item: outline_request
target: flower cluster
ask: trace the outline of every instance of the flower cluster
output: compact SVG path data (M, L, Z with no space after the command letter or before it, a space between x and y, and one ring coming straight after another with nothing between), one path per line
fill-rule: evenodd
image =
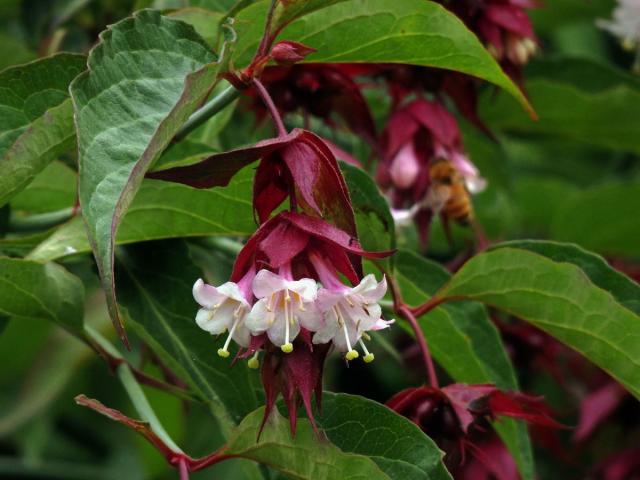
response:
M346 360L353 360L359 357L359 353L354 347L359 343L364 354L363 360L368 363L374 360L374 354L369 352L361 337L367 338L366 331L386 329L394 322L381 319L381 309L377 302L383 297L386 291L386 279L378 283L373 275L367 275L355 288L344 285L328 263L316 254L311 254L311 261L322 279L320 287L314 279L306 278L294 280L290 265L281 266L277 274L265 269L248 272L239 283L228 282L216 288L198 279L193 288L194 297L201 307L196 316L196 322L203 330L216 335L228 331L228 337L223 347L218 350L218 356L229 357L229 345L232 338L240 347L249 348L252 336L266 334L270 342L286 353L293 352L293 343L303 328L313 333L312 344L331 344L339 351L345 353ZM251 287L247 287L252 276Z
M446 7L458 15L467 25L470 29L476 33L485 44L488 50L501 64L505 71L517 80L521 80L521 69L538 50L538 42L526 10L537 7L539 3L535 0L464 0L453 2L444 2Z
M453 220L466 224L473 217L469 194L482 191L487 184L463 150L461 135L455 118L440 102L418 99L395 111L389 121L383 136L385 156L378 166L377 177L378 183L388 192L396 221L401 225L411 220L416 222L424 244L426 243L429 227L433 214L439 214L443 221Z

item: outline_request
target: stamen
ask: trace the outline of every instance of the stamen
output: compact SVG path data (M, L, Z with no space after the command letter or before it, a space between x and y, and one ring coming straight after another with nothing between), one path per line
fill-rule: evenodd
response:
M281 345L281 350L285 353L289 353L293 351L293 347L292 342L291 344L289 340L290 330L290 324L288 304L288 299L287 301L288 294L288 290L286 290L285 303L284 301L285 327L285 344Z
M228 350L229 345L232 338L232 336L236 328L240 322L240 317L236 317L236 318L229 332L229 334L227 338L223 347L223 348L217 350L218 355L223 358L227 358L230 354Z
M363 359L365 363L371 363L375 358L374 354L368 351L364 343L361 338L359 341L360 345L362 348L365 355Z
M298 299L299 303L298 309L303 312L307 311L306 310L304 306L304 303L301 295L297 294Z
M357 351L353 349L350 343L349 338L346 322L342 319L342 325L343 331L345 338L346 343L349 349L345 356L346 359L350 361L355 359L358 358L359 354ZM336 312L338 312L338 310L336 307Z
M348 295L344 297L347 302L348 303L350 307L354 307L354 304L350 298L350 296Z
M256 369L259 368L259 363L258 359L259 355L259 351L257 349L256 351L252 357L248 360L248 367L252 369Z

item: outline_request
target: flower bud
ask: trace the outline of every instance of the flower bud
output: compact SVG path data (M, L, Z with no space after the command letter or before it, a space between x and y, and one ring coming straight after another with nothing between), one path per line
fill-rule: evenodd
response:
M270 56L274 61L280 65L291 65L303 60L308 55L316 51L315 49L304 45L298 42L288 41L282 41L273 46Z

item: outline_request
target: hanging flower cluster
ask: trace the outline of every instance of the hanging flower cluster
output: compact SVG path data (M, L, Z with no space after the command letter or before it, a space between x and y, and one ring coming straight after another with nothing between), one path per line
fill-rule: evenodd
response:
M294 348L293 342L304 328L304 336L316 344L331 344L350 361L361 356L355 347L360 344L366 363L374 359L363 341L369 331L387 328L393 322L381 319L381 309L377 302L385 295L387 286L384 278L379 283L371 273L360 281L348 255L379 256L364 251L345 233L316 218L285 211L263 225L249 242L238 258L233 277L241 276L237 283L228 282L217 288L206 284L200 279L193 285L194 298L202 307L195 318L199 326L210 333L217 334L228 331L228 339L218 353L222 357L229 357L229 344L232 339L243 348L255 351L251 338L260 336L285 353L291 353ZM341 274L354 283L355 287L344 285ZM256 272L257 265L269 266Z
M439 214L444 223L450 219L465 224L474 219L469 194L482 191L487 184L463 150L461 135L455 118L440 102L418 99L395 111L387 124L383 139L385 156L378 165L377 178L379 184L388 192L396 221L401 225L414 219L425 245L427 241L429 228L433 214Z
M443 2L444 6L460 17L470 29L476 33L485 44L488 50L501 64L505 71L517 81L521 81L522 76L521 69L538 50L538 41L533 30L532 24L526 12L529 9L539 6L539 2L534 0L463 0L454 2Z
M311 397L314 391L319 405L324 361L331 348L339 351L348 362L361 357L367 364L375 359L366 346L370 331L388 328L394 320L383 320L379 301L387 291L386 278L378 282L373 275L362 275L361 257L381 258L393 252L368 252L362 249L357 239L353 211L347 188L335 158L327 143L309 131L297 129L287 133L271 97L260 81L254 79L254 87L265 103L278 128L278 137L244 148L211 156L199 163L152 173L149 177L183 183L200 189L225 184L241 168L259 159L253 189L253 206L260 226L237 256L230 281L217 287L205 284L200 278L194 284L193 295L201 307L196 316L197 325L211 334L229 333L217 355L228 358L232 339L241 347L235 358L249 358L249 367L259 367L259 354L263 353L261 375L266 397L265 421L281 393L288 408L292 432L296 427L298 402L302 402L312 423ZM288 211L274 212L288 200Z

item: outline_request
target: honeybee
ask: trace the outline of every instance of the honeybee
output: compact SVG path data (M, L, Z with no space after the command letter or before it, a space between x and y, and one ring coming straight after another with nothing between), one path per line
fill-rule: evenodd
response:
M435 159L430 167L429 172L431 182L426 196L423 205L429 208L435 213L446 219L455 221L462 225L468 225L472 223L474 219L474 214L470 192L463 176L451 162L445 159Z

